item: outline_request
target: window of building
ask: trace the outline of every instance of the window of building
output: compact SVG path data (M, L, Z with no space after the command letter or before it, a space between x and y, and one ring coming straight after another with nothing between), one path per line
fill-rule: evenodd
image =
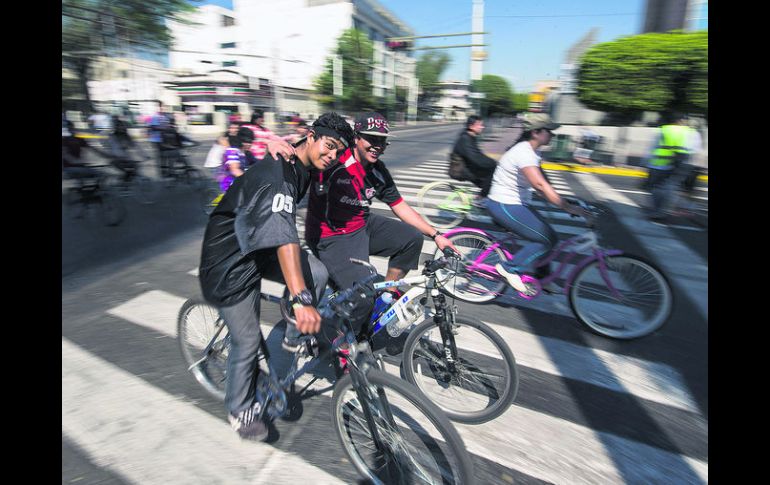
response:
M223 67L235 67L238 65L238 61L225 61L222 63Z
M235 24L235 19L232 17L223 14L222 19L222 26L225 27L234 26Z
M220 44L220 48L224 49L231 48L236 48L236 42L230 42L226 43L222 43Z
M201 60L198 62L202 63L207 64L213 64L213 62L208 60Z

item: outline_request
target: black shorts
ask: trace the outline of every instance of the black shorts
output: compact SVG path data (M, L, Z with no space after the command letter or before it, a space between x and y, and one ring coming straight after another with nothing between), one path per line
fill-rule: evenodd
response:
M403 222L374 214L370 214L365 227L353 233L333 236L314 241L306 240L309 246L327 268L330 278L338 288L344 290L371 274L366 267L350 262L350 257L369 262L369 255L389 257L388 267L398 268L405 271L417 268L424 240L422 234L415 228ZM359 315L368 315L372 308L361 308Z

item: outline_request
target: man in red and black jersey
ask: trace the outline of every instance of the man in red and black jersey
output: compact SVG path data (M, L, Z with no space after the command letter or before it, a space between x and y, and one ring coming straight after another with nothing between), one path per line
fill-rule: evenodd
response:
M355 144L343 152L337 165L313 175L309 200L305 235L307 243L327 268L332 279L340 288L346 288L369 274L365 267L350 263L350 257L368 261L370 255L389 257L386 280L402 279L410 269L417 269L424 235L431 237L439 248L452 247L451 243L429 224L402 198L386 166L380 159L388 144L389 128L387 120L379 113L369 112L357 117L354 124ZM374 197L388 205L399 220L371 213L370 206ZM361 308L361 316L372 309Z

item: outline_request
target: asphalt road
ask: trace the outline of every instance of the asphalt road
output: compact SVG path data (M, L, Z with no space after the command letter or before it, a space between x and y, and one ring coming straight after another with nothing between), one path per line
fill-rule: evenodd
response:
M658 228L642 220L637 213L648 196L634 192L639 179L567 172L554 174L558 181L579 197L609 201L612 211L602 223L602 242L660 263L672 282L676 302L671 320L657 333L635 341L615 341L592 334L578 324L561 299L542 300L539 305L525 304L510 295L484 306L458 302L460 313L491 323L506 335L519 364L520 386L517 399L509 413L483 427L457 426L471 451L480 483L702 483L708 467L708 314L701 280L695 279L691 261L708 260L707 231ZM154 207L129 203L128 219L119 227L104 227L94 220L70 220L62 209L62 333L68 357L73 354L69 344L88 354L78 359L106 372L121 371L116 379L139 387L132 406L140 406L147 385L172 397L174 411L192 407L200 414L194 422L209 419L226 429L222 405L207 395L184 368L174 335L121 309L133 301L138 308L150 306L152 295L165 294L168 315L155 307L154 319L173 318L182 300L199 296L198 281L190 272L197 267L201 240L206 220L190 191L181 189L167 191ZM131 482L139 476L163 476L165 447L176 457L231 445L214 441L195 445L163 435L163 421L150 434L136 435L137 424L120 414L100 414L106 425L117 420L120 428L108 435L122 450L113 460L104 441L100 452L97 427L85 437L69 426L62 440L63 483ZM329 426L329 394L302 400L300 417L289 421L279 420L271 431L270 447L291 453L348 484L359 480L349 463L344 460ZM419 164L442 162L462 126L457 125L399 130L383 158L398 179ZM280 320L276 306L265 304L262 318L266 323ZM192 152L192 161L201 166L209 145L205 143ZM77 403L85 409L97 398L74 395L66 403ZM393 363L399 362L398 344L381 348ZM270 344L281 338L281 325L264 330ZM122 404L107 394L99 409L119 409ZM82 370L62 357L74 376ZM133 446L138 435L149 444ZM227 482L228 470L222 469L222 480ZM311 479L299 473L288 477Z

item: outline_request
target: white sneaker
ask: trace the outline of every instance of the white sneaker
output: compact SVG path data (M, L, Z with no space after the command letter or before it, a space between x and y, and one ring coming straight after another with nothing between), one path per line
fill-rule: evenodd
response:
M505 270L502 264L498 263L495 267L499 274L503 276L512 287L518 291L523 293L527 291L527 287L523 282L520 276L516 273L509 272Z

